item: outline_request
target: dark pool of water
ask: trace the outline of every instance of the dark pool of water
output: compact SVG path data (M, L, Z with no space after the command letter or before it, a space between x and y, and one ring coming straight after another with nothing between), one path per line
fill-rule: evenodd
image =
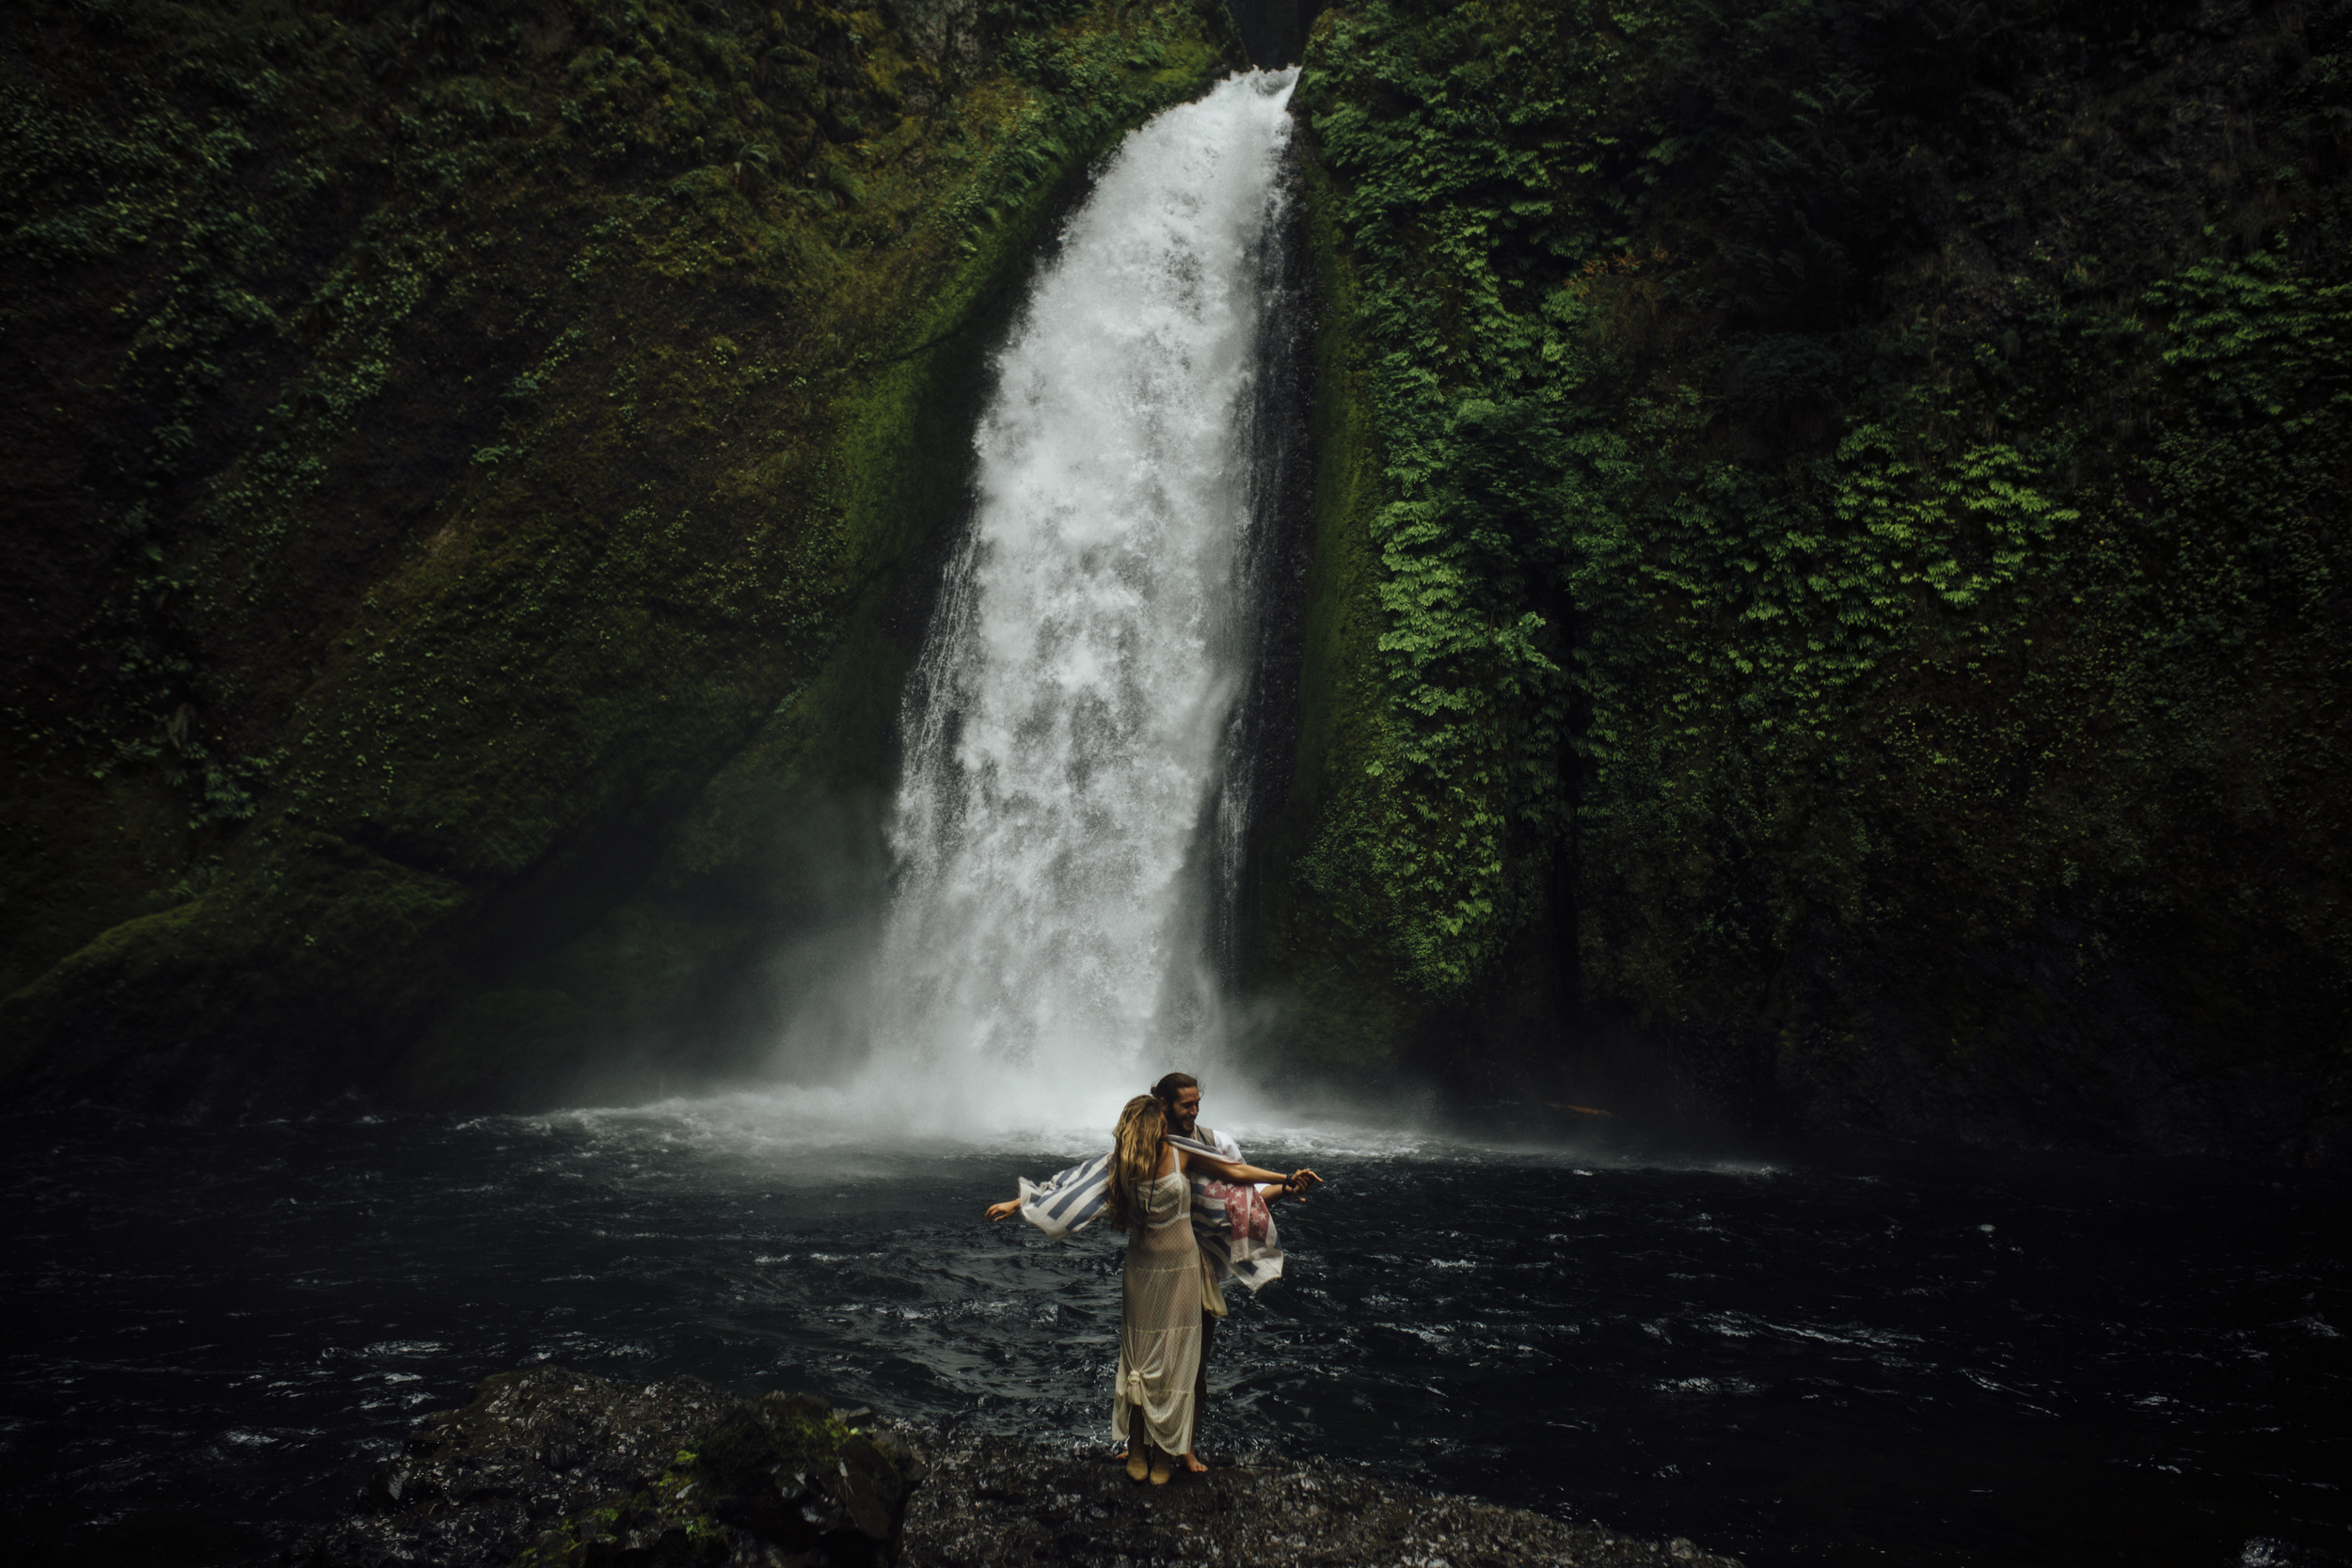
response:
M1652 1535L1686 1535L1757 1564L2280 1564L2352 1562L2352 1341L2343 1183L2193 1166L1818 1152L1755 1164L1605 1162L1592 1153L1300 1131L1252 1135L1253 1159L1312 1158L1332 1190L1284 1220L1292 1275L1237 1308L1218 1338L1204 1455L1257 1447L1386 1466L1449 1487ZM0 1350L0 1531L45 1562L210 1563L248 1560L338 1510L419 1413L457 1403L483 1373L547 1357L618 1377L690 1372L739 1387L806 1387L912 1418L1073 1440L1104 1434L1117 1332L1118 1239L1058 1245L977 1219L980 1204L1059 1163L1053 1148L903 1152L813 1148L759 1132L757 1107L738 1103L544 1118L319 1120L188 1128L76 1117L8 1120L0 1173L9 1230L0 1272L9 1327Z

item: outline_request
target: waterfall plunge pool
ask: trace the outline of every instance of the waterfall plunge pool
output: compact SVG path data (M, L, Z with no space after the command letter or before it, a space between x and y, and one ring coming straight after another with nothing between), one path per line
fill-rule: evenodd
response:
M2351 1389L2342 1183L2177 1164L2100 1165L2031 1157L1782 1152L1767 1162L1654 1161L1281 1122L1234 1127L1253 1158L1315 1162L1332 1188L1283 1220L1292 1270L1218 1333L1202 1450L1215 1463L1259 1448L1385 1466L1448 1488L1656 1536L1683 1534L1756 1564L2284 1564L2352 1561L2344 1398ZM547 1358L617 1378L692 1373L739 1389L807 1387L910 1418L1076 1443L1104 1440L1118 1329L1119 1238L1053 1245L1018 1222L991 1229L978 1209L1084 1148L1074 1135L901 1149L793 1131L772 1099L751 1095L629 1110L477 1119L333 1117L235 1126L127 1124L109 1117L10 1118L4 1172L12 1235L0 1269L11 1323L0 1411L8 1537L55 1562L237 1562L338 1512L419 1415L461 1402L479 1375Z

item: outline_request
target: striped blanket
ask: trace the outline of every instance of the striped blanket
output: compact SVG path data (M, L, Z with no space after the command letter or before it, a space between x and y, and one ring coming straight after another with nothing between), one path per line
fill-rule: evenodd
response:
M1272 1213L1253 1184L1198 1178L1192 1180L1191 1217L1197 1243L1219 1280L1234 1278L1254 1292L1281 1275L1283 1259ZM1041 1183L1020 1180L1022 1216L1057 1242L1078 1234L1101 1217L1105 1208L1110 1155L1106 1153L1065 1169ZM1169 1140L1181 1148L1219 1160L1232 1158L1213 1146L1173 1134Z

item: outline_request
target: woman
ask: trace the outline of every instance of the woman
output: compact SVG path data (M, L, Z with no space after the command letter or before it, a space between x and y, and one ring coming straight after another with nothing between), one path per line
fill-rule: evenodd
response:
M1129 1236L1123 1275L1121 1338L1113 1413L1113 1433L1127 1442L1127 1472L1136 1481L1166 1485L1178 1456L1195 1473L1205 1469L1193 1453L1204 1291L1212 1288L1191 1226L1191 1176L1240 1183L1275 1182L1291 1194L1321 1180L1310 1169L1283 1175L1171 1144L1165 1106L1151 1094L1129 1101L1119 1120L1103 1199L1108 1222ZM1022 1199L990 1206L988 1216L997 1221L1022 1210Z

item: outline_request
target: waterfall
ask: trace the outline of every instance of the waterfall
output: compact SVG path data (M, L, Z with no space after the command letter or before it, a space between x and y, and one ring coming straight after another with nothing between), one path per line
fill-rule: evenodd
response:
M1249 532L1258 501L1259 352L1279 270L1281 168L1295 71L1241 74L1128 135L1066 228L995 367L998 384L977 435L977 498L968 537L945 583L903 715L904 771L892 828L897 886L874 971L873 1049L858 1094L909 1106L914 1120L1038 1126L1100 1120L1165 1067L1192 1066L1216 1045L1218 986L1210 936L1216 904L1231 897L1237 810L1224 793L1252 641Z

